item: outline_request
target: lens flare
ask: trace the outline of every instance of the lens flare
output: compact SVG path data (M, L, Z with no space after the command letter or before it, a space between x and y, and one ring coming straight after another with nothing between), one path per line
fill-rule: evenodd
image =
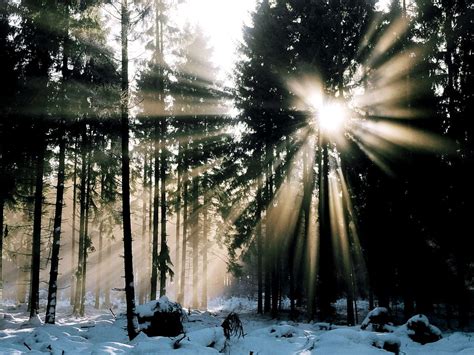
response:
M337 103L330 103L324 105L320 108L316 118L319 123L321 129L324 133L329 134L333 134L342 132L344 128L345 124L347 120L347 112L341 104Z

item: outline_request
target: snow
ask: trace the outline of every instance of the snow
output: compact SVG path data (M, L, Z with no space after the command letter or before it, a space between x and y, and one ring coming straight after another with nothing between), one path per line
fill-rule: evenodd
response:
M430 324L428 319L425 315L421 314L419 314L410 318L407 322L407 326L408 326L414 323L422 323L427 327L429 327Z
M165 312L180 312L181 310L178 304L169 300L167 296L163 296L158 300L152 301L142 305L136 306L136 312L141 318L147 317L152 317L157 310Z
M422 345L411 340L409 336L407 325L394 326L394 333L379 333L362 329L358 326L351 327L320 323L301 323L289 321L276 320L256 315L252 307L254 300L233 298L229 299L212 300L210 311L201 311L193 310L184 320L186 335L172 338L162 337L148 337L142 332L132 342L128 340L126 329L126 320L124 316L114 317L110 311L92 309L91 305L86 305L86 318L75 318L71 316L71 309L67 302L58 301L57 325L51 325L42 323L43 314L30 321L25 307L16 307L7 302L0 304L0 354L46 353L55 354L134 354L151 353L155 354L200 355L225 353L230 354L247 354L271 355L288 354L311 355L372 355L391 354L382 348L387 344L399 346L402 354L417 355L449 355L454 354L463 355L474 354L474 333L463 333L459 332L443 333L443 338L433 343ZM227 342L220 325L231 309L238 312L243 324L245 334L244 338L232 338ZM173 307L174 303L163 297L151 304L161 307ZM152 314L154 307L148 306L138 306L136 310L142 314ZM415 316L431 326L427 318ZM124 311L123 304L116 314Z
M388 322L390 317L388 308L383 307L377 307L370 311L369 311L367 315L361 324L361 329L365 330L376 331L390 332L394 330L391 323Z

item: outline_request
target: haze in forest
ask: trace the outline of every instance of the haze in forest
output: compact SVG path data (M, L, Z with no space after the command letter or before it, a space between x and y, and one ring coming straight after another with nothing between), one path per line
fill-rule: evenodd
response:
M0 5L0 218L0 300L28 310L29 318L56 324L58 307L66 307L77 320L91 312L124 308L129 341L141 333L137 307L167 297L188 310L205 311L216 298L242 297L254 302L257 314L303 322L315 321L352 327L361 323L358 305L368 304L364 312L377 316L382 308L401 325L420 313L437 320L441 329L472 330L474 257L469 223L473 208L473 14L473 1L383 0L258 0L80 0L5 0Z

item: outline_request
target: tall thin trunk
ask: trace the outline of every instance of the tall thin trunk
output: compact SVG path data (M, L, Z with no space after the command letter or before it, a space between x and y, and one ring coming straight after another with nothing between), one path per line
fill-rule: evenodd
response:
M95 308L98 309L100 308L100 296L101 292L102 274L102 266L103 244L103 231L104 225L103 216L101 216L101 220L99 224L99 232L98 237L99 241L98 252L98 258L96 274L96 278L95 301ZM103 203L104 199L105 174L101 174L101 203Z
M182 240L181 263L181 273L180 282L179 303L184 304L185 298L186 272L187 241L188 221L188 183L189 185L188 177L187 154L185 150L184 154L183 171L183 225Z
M121 121L122 155L122 195L124 262L125 280L125 289L127 309L127 327L128 335L130 340L134 339L138 333L138 325L136 316L133 262L130 200L130 168L129 145L129 110L128 105L129 91L128 68L128 44L129 16L127 0L122 0L121 7L121 40L122 58L121 62L122 66L121 71Z
M205 195L206 191L204 191L203 216L203 224L202 228L203 234L202 243L203 241L202 252L202 276L201 274L202 280L202 292L201 305L202 309L207 310L208 288L208 254L209 240L208 242L209 229L208 208L209 210L208 202L209 202Z
M111 280L110 276L108 277L107 277L105 281L104 294L104 303L102 307L107 308L111 306L110 296ZM112 259L112 240L110 237L107 242L107 260L111 261Z
M43 201L43 185L44 163L44 158L46 146L44 132L42 131L38 133L39 137L39 145L36 160L36 176L34 204L34 213L33 232L32 247L31 270L31 281L29 307L30 311L30 318L34 317L38 314L39 306L39 293L40 273L41 251L41 225Z
M147 294L150 295L151 291L151 283L150 283L152 272L152 255L153 225L153 215L154 211L153 204L154 195L153 190L153 161L154 159L153 154L149 154L148 171L148 207L148 244L147 265L148 269L147 270ZM153 151L153 141L151 144L151 151Z
M166 147L166 135L167 127L166 118L162 117L160 124L161 128L161 142L160 165L160 175L161 209L160 207L161 215L161 229L160 258L159 256L160 264L159 266L160 270L160 297L166 294L166 276L168 272L169 254L169 249L167 244L166 225L167 224L166 217L167 213L166 190L166 174L167 168Z
M88 250L91 243L91 239L89 233L89 218L91 199L92 180L91 173L92 164L91 163L91 156L93 152L89 151L87 161L87 178L86 195L85 216L85 220L83 254L82 279L81 290L81 294L80 315L83 316L85 315L85 299L86 291L87 269Z
M84 236L85 228L86 200L87 169L87 129L84 123L81 144L81 164L80 185L80 189L79 193L80 195L79 230L78 255L78 262L76 276L75 301L74 302L73 313L77 316L79 315L81 306L81 298L83 275L83 262L84 256L85 234Z
M262 223L261 219L262 209L262 177L259 171L258 173L257 189L257 195L256 199L257 204L256 215L257 231L256 229L257 255L257 281L258 285L257 294L257 311L259 314L263 314L263 252L262 229Z
M0 300L3 299L3 251L4 229L4 209L5 203L3 195L2 195L0 191Z
M158 257L158 238L159 232L158 228L159 220L159 179L160 175L159 166L159 156L158 125L156 125L155 128L154 156L154 185L153 208L153 229L152 252L152 263L151 278L150 287L151 285L150 299L155 301L157 293L157 282L159 262Z
M60 130L59 153L59 160L57 184L55 213L54 222L53 241L51 259L51 264L49 285L48 294L48 302L45 322L51 324L55 324L55 319L57 299L57 283L59 263L60 240L61 234L62 213L63 207L64 186L65 176L65 153L66 145L65 141L64 124L62 121Z
M347 312L347 323L350 327L351 326L355 325L355 320L354 299L354 295L352 283L352 273L348 275L349 279L350 280L345 280L348 284L346 304Z
M95 301L95 308L98 309L100 308L100 297L101 293L102 275L102 270L103 248L103 221L101 221L99 227L98 240L99 238L98 253L98 257L96 274L96 278Z
M4 187L0 185L0 300L4 299L3 298L3 253L4 231L4 219L5 197L6 190L4 193ZM3 138L4 132L4 128L2 123L0 121L0 180L4 175L5 170L4 165L4 142Z
M193 308L199 308L198 297L198 277L199 269L198 271L199 247L199 203L198 186L199 182L197 176L193 176L192 181L192 199L193 203L192 220L192 249L193 247L192 256L192 273L193 285L192 302Z
M277 242L278 235L278 231L274 229L274 225L267 225L268 235L268 241L272 240L272 246L270 250L268 262L268 270L270 281L271 303L271 314L272 318L276 318L278 316L279 284L279 269L280 247ZM269 185L270 192L269 196L273 196L273 180L271 177L270 182L270 187ZM272 211L272 205L271 201L267 207L269 210L269 216L271 216L276 212ZM270 162L270 171L273 171L272 164Z
M74 304L75 290L75 284L76 279L74 271L75 265L74 260L76 252L75 250L76 246L76 220L77 198L77 141L74 150L74 157L73 180L73 197L72 218L72 222L71 245L71 283L70 304L72 305Z
M143 173L143 181L142 204L142 234L140 239L141 249L141 260L147 260L147 238L146 234L147 222L147 167L148 160L147 153L145 150L144 160ZM146 275L141 274L141 275L138 281L140 286L139 289L139 304L145 303L146 293L146 285L147 279ZM145 263L145 267L147 267L147 263Z
M271 267L272 267L271 274L271 290L272 294L271 313L273 318L276 318L278 315L278 306L279 296L280 282L279 278L280 272L279 257L277 253L278 247L275 247L275 252L273 260Z
M267 313L271 311L271 299L272 263L274 246L272 242L271 230L271 226L268 222L270 204L272 197L272 175L271 160L273 159L272 154L272 149L269 142L266 142L266 156L265 160L266 168L265 195L266 212L265 215L265 237L264 248L266 251L264 261L264 312Z
M329 171L328 154L328 145L324 138L324 135L320 131L320 167L319 172L320 176L319 195L319 251L318 253L319 259L318 263L319 267L319 281L317 293L319 311L321 319L325 320L330 316L331 310L331 298L333 290L334 274L333 266L332 249L329 208L329 190L328 175Z
M176 215L175 244L175 274L176 294L179 295L180 275L180 262L179 258L180 254L179 255L180 249L180 238L181 216L181 146L178 142L177 173L177 187L176 198L175 211Z

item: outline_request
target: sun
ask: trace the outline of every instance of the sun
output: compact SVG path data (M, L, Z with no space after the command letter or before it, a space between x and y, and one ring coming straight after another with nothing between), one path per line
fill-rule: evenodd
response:
M332 135L338 133L342 133L348 117L347 112L341 104L333 102L333 103L322 104L317 112L315 118L319 124L320 128L324 133Z

